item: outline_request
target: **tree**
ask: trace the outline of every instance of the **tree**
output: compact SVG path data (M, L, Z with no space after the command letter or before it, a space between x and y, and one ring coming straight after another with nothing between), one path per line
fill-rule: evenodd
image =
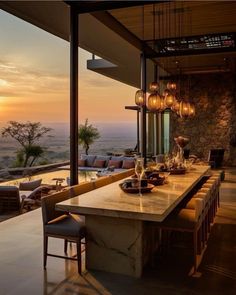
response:
M79 131L78 135L79 139L79 144L82 145L85 150L85 151L87 155L91 144L93 144L96 139L100 138L100 136L99 132L97 128L88 123L88 119L86 119L84 125L82 124L79 125Z
M44 151L40 145L34 144L37 142L46 134L53 129L46 127L42 126L40 122L31 122L21 123L14 121L10 121L7 127L2 128L2 136L7 137L9 136L17 141L21 145L21 149L17 151L17 161L19 165L26 167L31 157L31 161L29 166L32 166L36 159L42 155Z
M44 149L39 145L31 145L33 146L29 146L26 148L27 154L30 159L30 157L32 158L30 163L29 166L32 166L33 164L36 160L38 158L42 156L44 152Z

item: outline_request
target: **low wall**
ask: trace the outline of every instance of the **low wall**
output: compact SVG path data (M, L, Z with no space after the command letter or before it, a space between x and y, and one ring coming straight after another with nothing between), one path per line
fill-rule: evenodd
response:
M71 163L68 161L64 161L66 162L55 163L46 165L42 165L30 167L9 168L7 169L0 170L0 175L2 171L7 173L7 172L11 175L19 175L36 174L39 172L52 170L52 169L60 167L61 166L68 165Z

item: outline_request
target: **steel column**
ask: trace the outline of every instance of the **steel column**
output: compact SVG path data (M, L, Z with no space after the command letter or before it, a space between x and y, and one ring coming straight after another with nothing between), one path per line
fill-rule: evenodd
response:
M158 145L159 141L158 136L158 114L156 111L154 114L154 155L156 156L158 153ZM154 80L155 82L159 82L158 79L158 67L156 63L154 66Z
M140 152L140 127L139 114L139 110L137 110L137 149L138 155Z
M78 48L79 44L78 39L78 14L73 4L70 7L70 185L78 184L78 77Z
M144 163L146 164L146 58L144 54L142 52L141 57L141 89L143 90L144 94L144 104L141 108L141 121L140 125L141 137L141 146L140 144L141 150L141 155L144 159Z

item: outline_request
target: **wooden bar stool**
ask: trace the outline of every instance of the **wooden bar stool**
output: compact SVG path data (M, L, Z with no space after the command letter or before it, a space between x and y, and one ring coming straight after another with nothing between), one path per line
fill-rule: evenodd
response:
M65 190L46 197L42 198L42 206L43 228L44 250L44 257L43 262L44 268L46 268L47 260L47 256L67 259L72 260L77 260L78 266L78 271L81 275L81 240L86 238L86 233L85 224L79 216L61 211L56 211L55 208L56 203L64 201L70 198L70 190ZM75 242L77 246L77 258L71 257L52 254L48 253L48 238L50 237L64 239L64 252L67 253L67 242L70 241Z
M195 210L196 208L195 198L203 200L202 201L203 206L202 211L202 226L201 235L202 247L203 249L207 241L208 233L208 219L209 201L209 197L207 193L201 192L199 192L194 195L193 196L191 200L186 204L185 208L187 209L191 209Z
M157 225L162 232L163 230L172 231L189 232L193 234L193 264L194 273L196 272L197 268L197 257L199 246L201 239L202 212L203 208L203 203L202 199L198 198L195 198L195 210L189 209L181 209L169 215L164 221Z

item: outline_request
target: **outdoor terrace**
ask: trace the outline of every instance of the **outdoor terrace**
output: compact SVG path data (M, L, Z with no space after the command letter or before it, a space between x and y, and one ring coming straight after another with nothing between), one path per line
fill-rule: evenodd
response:
M48 257L47 271L44 271L42 263L43 255L41 208L0 223L0 262L1 266L0 277L1 294L87 294L151 294L233 294L236 287L236 269L235 264L236 254L235 250L236 206L235 196L236 190L236 170L226 170L226 178L221 187L221 204L218 210L214 225L208 242L208 246L199 269L200 277L188 277L189 265L188 254L185 248L176 247L155 261L153 265L146 268L142 279L136 279L131 277L96 271L84 272L82 276L78 275L76 263ZM61 254L63 247L63 241L51 239L49 245L49 250ZM180 252L183 258L180 259Z

